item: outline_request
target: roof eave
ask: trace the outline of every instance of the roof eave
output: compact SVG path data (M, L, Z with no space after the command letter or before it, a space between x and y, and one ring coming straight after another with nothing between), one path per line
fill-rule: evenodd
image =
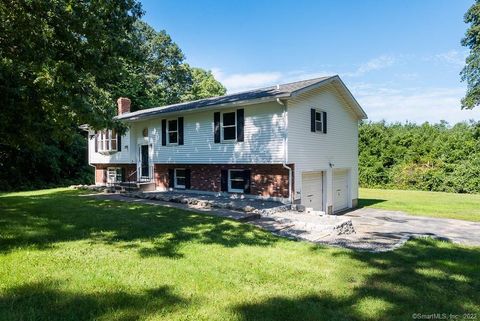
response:
M174 114L182 113L182 114L195 112L212 110L221 108L225 108L241 106L246 106L256 104L269 102L274 101L278 99L282 99L289 98L291 94L283 94L272 97L267 97L251 100L244 100L208 106L202 107L193 108L184 110L168 111L163 112L162 110L158 110L150 113L146 112L145 114L133 115L124 114L120 116L115 116L114 119L133 122L137 121L141 121L149 119L158 117L160 115L166 115L166 116ZM148 109L145 110L148 111Z

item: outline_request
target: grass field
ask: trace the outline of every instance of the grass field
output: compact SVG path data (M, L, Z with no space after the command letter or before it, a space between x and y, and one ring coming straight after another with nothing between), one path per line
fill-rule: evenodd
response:
M473 313L480 317L480 248L463 247L444 242L427 239L416 240L393 252L375 254L321 246L279 238L246 224L171 208L96 200L77 191L65 189L50 190L0 195L0 320L262 320L412 320L412 314L449 313L456 314Z
M404 211L412 215L416 215L434 217L459 219L473 221L480 221L480 195L433 192L400 190L374 189L360 188L360 192L359 207L370 207L384 209Z

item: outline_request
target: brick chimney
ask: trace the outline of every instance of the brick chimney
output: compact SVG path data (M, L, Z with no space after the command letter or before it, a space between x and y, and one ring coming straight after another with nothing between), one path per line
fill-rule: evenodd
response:
M116 114L120 115L126 113L130 113L131 101L129 98L121 97L117 99L118 113Z

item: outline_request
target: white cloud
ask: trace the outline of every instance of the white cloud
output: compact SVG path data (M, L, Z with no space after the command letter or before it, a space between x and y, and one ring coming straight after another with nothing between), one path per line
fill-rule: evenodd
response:
M282 73L278 72L269 72L247 73L242 74L240 73L228 75L224 74L221 69L217 68L213 68L212 72L216 79L220 81L227 89L229 93L238 92L256 88L266 87L278 83L282 78Z
M228 75L223 72L220 68L212 68L212 72L216 79L222 83L227 89L227 93L232 93L270 86L302 80L334 75L336 73L323 71L319 72L309 73L300 70L296 71L292 71L284 73L280 72L269 72L247 73L239 73Z
M444 119L452 124L462 121L471 119L480 120L480 107L473 110L461 110L460 101L465 93L465 87L436 87L426 86L414 88L401 88L393 82L380 84L355 82L359 77L371 72L387 68L405 57L400 55L393 56L389 55L383 55L372 59L362 64L354 71L341 73L341 76L346 78L350 77L349 86L355 96L367 113L370 120L378 121L383 119L389 122L401 121L400 122L408 121L420 123L427 121L434 123ZM215 77L226 86L228 93L236 92L284 83L336 74L328 71L308 72L301 70L282 72L275 71L265 72L226 74L219 68L214 68L212 71ZM448 52L438 54L429 57L428 61L433 62L437 61L454 65L462 65L466 54L453 50ZM404 80L414 80L421 77L418 73L395 73L395 77Z
M344 76L355 77L357 77L363 75L372 71L383 69L388 67L394 64L396 60L396 58L390 55L383 55L378 57L377 57L370 60L365 63L361 64L354 72L350 72L344 73Z
M217 67L218 68L212 68L212 72L216 79L220 81L227 89L228 93L231 93L275 85L279 83L286 83L306 79L310 79L319 77L335 75L335 72L322 71L316 72L308 72L301 70L286 72L271 71L271 72L240 73L228 74L224 73L222 69ZM370 60L360 65L358 69L353 72L347 72L342 74L342 76L349 77L357 77L372 71L385 68L391 65L395 62L395 58L393 56L383 55Z
M382 87L371 84L360 84L362 85L352 86L351 90L368 115L370 120L376 121L383 120L390 122L400 121L401 122L409 121L419 123L427 121L433 123L445 120L452 124L462 121L471 119L480 120L480 109L468 110L461 110L460 105L460 100L465 92L465 88L405 88L399 89Z
M456 50L450 50L450 51L434 55L433 59L436 61L443 63L451 64L457 66L463 66L465 63L465 61L467 54L466 52L462 53Z

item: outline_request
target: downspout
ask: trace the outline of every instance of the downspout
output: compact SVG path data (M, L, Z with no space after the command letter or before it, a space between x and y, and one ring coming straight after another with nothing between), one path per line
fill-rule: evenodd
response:
M287 139L288 139L287 133L288 125L288 116L287 107L285 103L278 98L276 100L278 104L282 105L283 107L284 128L283 145L284 155L283 159L282 166L287 169L289 173L288 186L288 199L291 205L292 203L293 205L292 184L292 168L287 165L288 157L288 143Z

